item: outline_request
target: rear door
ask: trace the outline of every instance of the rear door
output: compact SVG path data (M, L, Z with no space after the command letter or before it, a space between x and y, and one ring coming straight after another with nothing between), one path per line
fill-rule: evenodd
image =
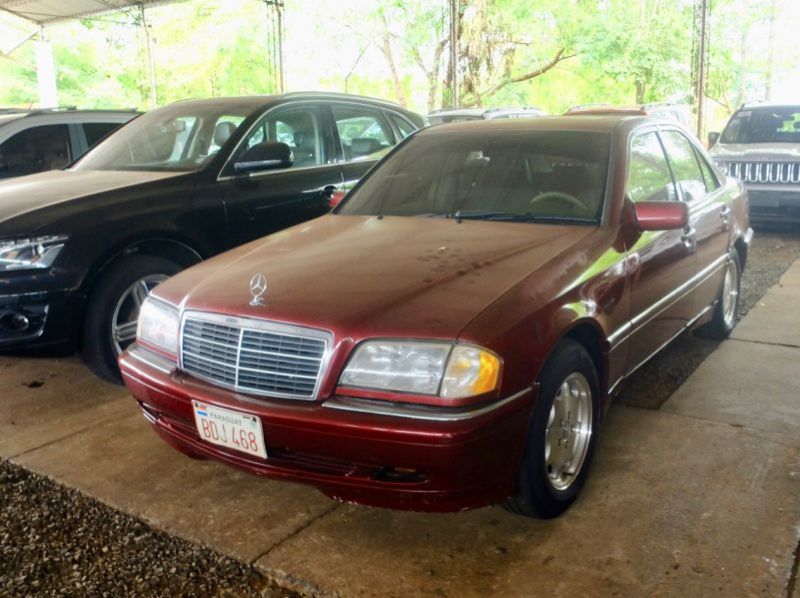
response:
M660 132L681 197L688 205L690 214L689 219L695 235L697 258L697 272L694 278L695 313L697 314L716 299L724 273L722 267L727 256L730 209L719 184L707 164L703 164L702 158L688 137L676 129L668 129Z
M398 140L385 112L375 107L341 103L333 103L331 107L332 118L335 126L335 131L344 180L344 190L348 191L363 177L365 173L385 155L396 144Z
M233 153L231 158L224 168L218 182L223 195L228 215L230 236L229 245L238 245L287 227L323 215L329 211L329 199L333 191L342 186L342 174L340 165L336 163L335 138L325 110L315 102L280 106L269 110L249 132ZM294 156L294 164L289 168L241 174L236 173L233 165L241 155L254 145L266 141L276 141L289 144Z
M679 333L694 315L694 297L686 285L696 271L695 243L690 231L672 230L645 232L627 249L631 280L631 327L627 373L635 369ZM634 203L642 201L680 201L662 145L654 129L635 134L630 143L626 196Z

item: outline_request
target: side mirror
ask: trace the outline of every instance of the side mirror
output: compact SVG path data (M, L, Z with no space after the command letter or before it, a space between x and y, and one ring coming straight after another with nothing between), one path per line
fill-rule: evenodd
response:
M710 148L714 146L719 140L720 136L720 132L709 132L708 135L708 147Z
M639 231L656 231L685 229L688 225L688 208L686 203L679 201L644 201L633 204L634 223Z
M239 173L245 173L290 167L293 163L293 155L291 149L287 144L280 142L267 141L262 143L256 144L251 147L240 156L239 160L234 163L234 169Z

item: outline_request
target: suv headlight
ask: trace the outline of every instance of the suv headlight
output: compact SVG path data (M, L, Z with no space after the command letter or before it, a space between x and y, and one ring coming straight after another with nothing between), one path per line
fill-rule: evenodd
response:
M395 341L368 341L358 347L340 378L340 385L387 391L441 396L447 398L463 398L482 394L496 389L499 383L500 371L500 360L494 353L473 345L431 342Z
M48 235L44 236L7 240L0 240L0 272L34 269L45 269L50 267L63 248L65 241L69 238L65 235Z
M137 328L137 342L156 347L172 355L177 355L180 318L178 309L152 297L148 297L143 303L140 309Z

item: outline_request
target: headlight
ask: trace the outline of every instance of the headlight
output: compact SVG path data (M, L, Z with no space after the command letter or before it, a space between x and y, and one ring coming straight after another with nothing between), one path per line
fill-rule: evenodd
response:
M141 306L139 314L137 332L137 341L157 347L173 355L177 355L179 326L179 313L177 309L152 297L148 297Z
M727 162L717 161L716 164L718 168L724 175L729 176L729 166Z
M45 269L50 267L62 249L68 237L64 235L49 235L44 236L10 240L0 240L0 271L10 271L32 269Z
M485 393L495 389L499 383L500 365L499 358L489 351L470 345L428 342L380 341L370 341L360 345L341 376L339 384L386 391L442 396L448 398L462 398Z

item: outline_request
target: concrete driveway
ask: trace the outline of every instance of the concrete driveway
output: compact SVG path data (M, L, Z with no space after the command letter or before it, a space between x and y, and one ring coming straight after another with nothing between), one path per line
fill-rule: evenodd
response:
M796 263L740 324L731 340L724 342L658 412L614 405L603 426L592 475L579 501L565 516L551 521L526 520L495 507L448 515L398 512L334 503L310 487L253 478L214 463L191 461L168 448L151 431L124 390L98 381L76 360L0 358L0 455L138 517L154 526L252 564L280 584L307 594L354 596L486 596L645 596L800 596L795 586L800 520L800 265Z

